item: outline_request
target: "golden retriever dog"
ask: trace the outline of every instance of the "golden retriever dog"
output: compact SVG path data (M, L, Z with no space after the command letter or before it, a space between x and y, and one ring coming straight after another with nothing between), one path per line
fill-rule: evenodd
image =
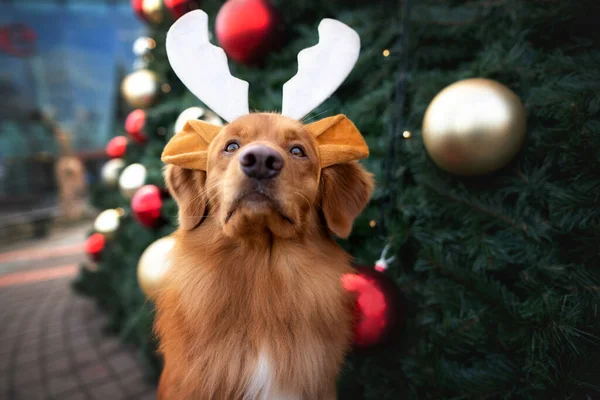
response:
M357 128L342 114L305 125L280 114L254 113L240 117L224 127L214 126L202 121L190 121L167 145L163 154L166 184L179 207L179 228L174 234L176 242L171 254L171 267L156 301L157 316L155 327L164 361L158 396L162 400L205 399L230 400L279 399L331 400L336 398L336 379L352 341L353 300L340 284L342 275L352 271L349 257L335 241L335 236L345 238L350 234L354 220L368 202L374 185L372 177L357 161L368 156L368 148Z

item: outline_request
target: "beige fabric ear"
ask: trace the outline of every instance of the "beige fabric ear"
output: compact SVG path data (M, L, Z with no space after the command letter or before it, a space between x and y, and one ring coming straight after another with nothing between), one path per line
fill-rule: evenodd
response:
M207 165L207 153L210 143L223 127L216 126L200 120L190 120L185 125L182 131L178 133L168 142L163 151L161 158L164 163L169 164L176 165L183 168L201 170L206 171Z
M344 115L340 114L335 116L322 119L306 126L316 139L319 146L319 151L322 168L328 167L335 164L339 164L362 159L367 158L369 154L369 149L364 139L354 124Z
M168 165L164 171L166 185L169 191L177 203L179 208L179 215L178 213L180 227L185 230L190 230L198 226L204 216L207 202L205 195L205 190L206 172L190 169L186 169L173 165Z
M368 203L374 187L373 175L367 172L361 165L356 162L338 164L322 169L321 192L321 204L325 220L330 231L341 238L347 238L351 233L354 220L366 206Z

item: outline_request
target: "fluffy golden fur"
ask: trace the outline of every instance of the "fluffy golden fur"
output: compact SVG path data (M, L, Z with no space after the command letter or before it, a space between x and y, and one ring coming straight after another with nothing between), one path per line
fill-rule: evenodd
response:
M349 257L336 243L332 234L342 237L348 236L355 218L367 204L373 188L373 178L355 160L368 156L366 144L352 123L343 116L332 117L307 125L276 114L245 115L222 129L198 121L192 122L167 145L162 159L169 164L165 171L166 184L179 206L180 229L175 233L176 244L171 254L172 266L156 299L157 317L155 326L165 364L159 387L159 400L218 399L288 399L327 400L336 398L335 381L351 342L353 301L341 286L340 277L351 270ZM240 167L237 154L249 144L261 144L276 150L283 157L284 165L278 177L264 181L257 181L246 176ZM223 151L231 141L239 142L240 149L234 153ZM291 154L289 149L296 146L303 148L305 158ZM268 372L260 370L261 357L268 361ZM257 373L269 380L256 383Z

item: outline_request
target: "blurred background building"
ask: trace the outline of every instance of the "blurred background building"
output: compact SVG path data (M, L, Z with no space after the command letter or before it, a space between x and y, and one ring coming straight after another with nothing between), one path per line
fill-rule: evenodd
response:
M26 0L3 2L0 18L0 159L0 227L30 227L35 235L44 235L54 220L79 218L87 215L83 203L76 198L85 198L87 187L97 181L106 143L113 135L120 114L125 112L119 94L119 85L123 75L133 68L134 58L131 43L147 29L132 12L130 1L76 1ZM72 157L59 164L60 157Z

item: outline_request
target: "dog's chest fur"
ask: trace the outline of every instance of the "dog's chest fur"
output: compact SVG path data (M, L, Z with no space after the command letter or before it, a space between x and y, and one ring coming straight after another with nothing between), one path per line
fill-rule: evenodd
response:
M166 366L181 394L172 398L263 399L321 399L330 394L350 341L352 316L349 297L341 287L340 276L350 268L346 255L333 244L327 243L304 245L296 243L273 247L267 252L260 248L232 245L208 246L191 255L182 237L173 253L173 273L164 294L158 300L157 331L161 339L161 349L165 356Z
M251 379L247 387L245 388L244 399L269 400L301 400L301 395L291 393L287 393L278 388L275 379L273 364L265 351L260 351L258 357L254 370L251 376Z

